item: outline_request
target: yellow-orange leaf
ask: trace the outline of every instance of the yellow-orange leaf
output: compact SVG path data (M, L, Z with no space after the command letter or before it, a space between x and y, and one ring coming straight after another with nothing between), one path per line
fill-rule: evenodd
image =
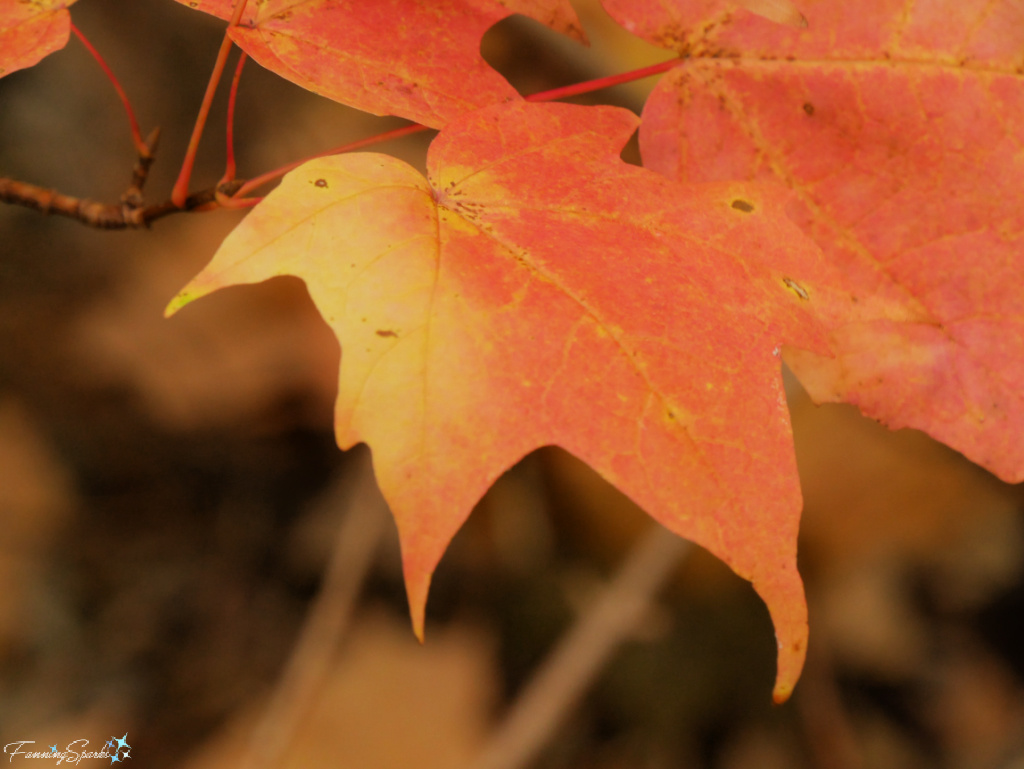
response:
M31 67L46 56L64 47L68 40L70 29L70 16L66 9L76 0L34 0L30 2L19 2L11 0L3 0L0 4L0 77L20 69Z
M786 698L802 666L807 632L805 607L794 554L801 501L780 374L781 343L823 351L824 332L811 315L826 278L819 255L786 219L778 191L747 184L681 185L625 163L617 155L638 121L626 110L516 102L470 113L443 130L430 148L427 179L398 159L369 153L312 160L289 175L228 238L209 265L172 304L173 309L223 286L288 274L305 278L312 298L343 346L335 429L343 449L363 440L371 446L378 480L397 521L414 624L421 629L429 579L449 541L491 483L522 456L543 445L558 444L584 460L671 530L706 547L751 582L770 608L780 646L776 697Z
M316 0L249 0L240 25L230 31L235 42L262 65L310 91L374 114L401 116L431 127L440 127L458 114L487 105L518 98L517 92L480 55L480 40L489 27L513 13L525 14L555 29L582 39L582 30L568 0ZM186 5L228 19L237 0L177 0Z
M846 400L891 426L921 428L1009 481L1024 480L1024 218L1020 204L1024 159L1024 5L1013 0L801 0L807 29L778 26L743 12L730 12L720 0L696 0L683 10L651 0L603 0L612 13L639 34L692 55L662 80L645 107L641 141L645 165L682 181L776 179L795 191L790 211L795 221L819 244L859 300L856 312L847 305L837 315L832 340L834 359L795 353L786 359L816 400Z

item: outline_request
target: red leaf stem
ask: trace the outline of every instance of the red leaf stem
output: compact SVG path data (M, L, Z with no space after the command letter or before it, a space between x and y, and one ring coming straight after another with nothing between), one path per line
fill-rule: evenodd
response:
M275 180L292 170L312 159L332 155L345 153L386 141L399 138L430 129L426 126L413 124L345 144L303 159L288 164L249 180L237 191L236 198L240 197L265 184Z
M233 43L229 35L230 29L238 24L248 0L239 0L235 8L224 35L218 54L193 130L178 178L172 190L171 199L178 207L183 207L188 195L188 187L199 144L216 90L224 70L229 52Z
M112 84L126 110L130 124L132 139L136 149L140 156L144 156L149 152L149 148L142 137L136 117L127 95L114 73L99 52L75 25L71 23L71 30L93 57L102 69Z
M226 123L226 166L224 174L220 182L222 183L234 180L236 173L236 162L234 150L233 132L234 118L238 88L242 71L248 56L243 50L237 63L235 71L230 88L227 110Z
M567 98L642 79L651 76L664 73L678 64L680 58L673 58L663 62L628 72L596 79L532 94L525 97L526 101L537 102L550 101Z

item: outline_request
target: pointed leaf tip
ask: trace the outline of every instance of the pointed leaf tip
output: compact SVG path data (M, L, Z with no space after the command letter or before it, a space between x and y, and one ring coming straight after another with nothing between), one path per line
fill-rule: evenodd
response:
M777 645L777 670L773 693L773 701L780 705L789 699L804 667L809 633L807 608L802 580L796 570L795 551L786 556L766 578L754 579L752 583L755 590L766 604L775 630Z
M430 584L432 577L432 572L427 572L411 567L407 558L404 573L408 601L413 632L418 641L422 644L425 639L425 610Z
M181 291L169 302L164 311L164 317L169 318L179 311L179 310L199 297L195 292L191 291L186 288Z
M788 701L792 693L792 686L787 685L783 686L776 685L776 686L773 692L773 702L777 705L781 705Z

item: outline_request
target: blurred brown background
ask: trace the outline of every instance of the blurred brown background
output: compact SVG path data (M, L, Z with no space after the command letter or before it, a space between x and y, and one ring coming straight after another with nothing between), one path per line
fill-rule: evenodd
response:
M165 304L207 260L240 214L175 215L144 232L108 233L5 205L0 210L0 741L33 740L42 748L86 737L94 747L127 731L134 762L146 767L238 767L320 585L341 520L352 513L365 452L339 453L329 429L339 351L295 279L226 291L163 320ZM1007 487L919 433L890 433L844 407L817 408L789 381L797 450L806 502L801 558L811 606L811 659L793 702L770 706L775 650L767 613L747 585L702 551L693 554L536 765L540 767L659 768L1024 767L1024 587L1020 488ZM530 455L493 488L454 543L434 581L425 647L416 644L408 627L393 528L385 532L357 601L354 617L279 766L458 767L467 764L551 644L584 611L647 522L645 516L571 457L551 448ZM0 175L114 202L127 185L134 156L125 119L111 87L82 46L73 39L66 50L0 81ZM146 197L153 203L169 193L224 25L168 0L81 0L72 16L119 74L146 131L159 123L164 134ZM236 129L243 178L402 122L366 116L307 94L250 63L242 79ZM589 52L524 20L503 21L484 40L485 56L526 93L639 67L666 57L609 26L593 0L576 3L596 45ZM223 172L223 93L207 132L193 188L210 186ZM649 82L600 93L596 99L638 109ZM420 167L430 136L380 146Z

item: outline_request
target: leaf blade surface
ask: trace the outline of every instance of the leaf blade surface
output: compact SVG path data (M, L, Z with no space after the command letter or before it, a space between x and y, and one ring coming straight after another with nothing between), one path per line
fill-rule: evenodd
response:
M568 0L435 0L427 4L416 0L272 0L262 3L251 0L240 25L231 29L232 39L263 66L309 90L358 109L381 115L397 115L438 129L454 116L477 108L518 98L516 90L480 56L480 40L489 27L513 13L522 13L564 33L582 39L582 30ZM233 0L178 0L183 3L225 19L231 18Z
M7 2L0 5L0 77L15 71L33 66L46 56L65 47L70 33L70 16L66 8L76 0L40 0L32 3Z
M786 698L800 671L806 643L806 610L794 556L801 501L780 374L779 345L784 342L824 351L825 332L812 315L819 284L829 279L817 253L786 219L778 193L755 185L682 186L620 160L617 153L635 127L636 116L619 109L513 103L471 113L443 131L431 146L426 180L398 160L379 155L353 155L315 160L289 175L225 242L211 264L178 298L176 306L224 285L258 281L279 274L299 274L343 347L335 430L343 449L363 440L372 447L377 478L397 520L414 623L421 629L429 579L450 539L494 480L528 451L556 444L579 456L671 530L708 548L753 584L770 608L780 646L776 697Z
M847 401L893 428L908 426L924 430L1011 482L1024 477L1024 314L1019 287L1024 283L1024 218L1020 211L1019 181L1024 172L1024 6L1015 2L927 0L910 5L892 0L852 4L829 0L800 3L809 25L805 30L778 26L718 3L687 5L687 12L667 13L661 4L604 1L612 14L650 39L695 55L660 82L645 109L640 142L646 165L679 180L775 179L795 191L790 215L843 273L859 304L834 313L833 359L795 352L786 358L816 401Z

